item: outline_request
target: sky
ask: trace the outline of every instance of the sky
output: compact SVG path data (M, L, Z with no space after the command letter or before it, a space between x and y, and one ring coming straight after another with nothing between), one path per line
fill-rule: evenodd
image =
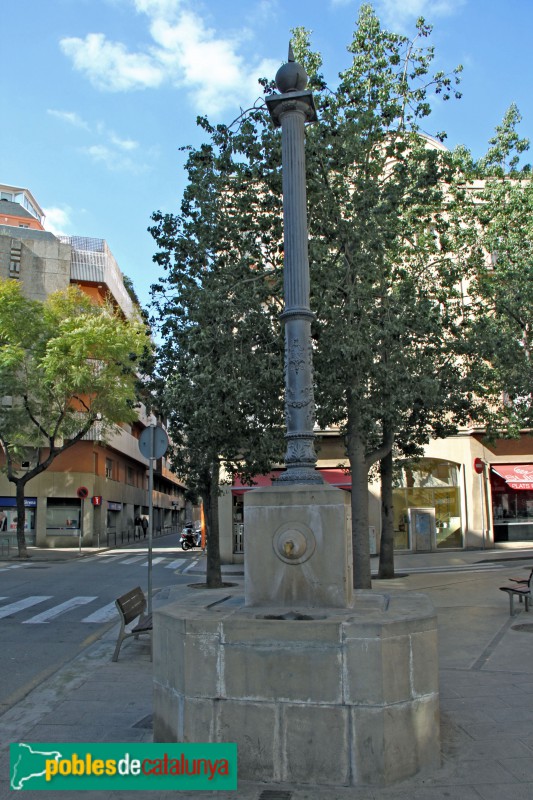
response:
M311 31L312 49L322 52L324 74L331 86L350 61L348 50L361 2L356 0L35 0L2 0L0 20L1 48L2 146L0 150L0 182L28 188L45 211L47 231L106 239L123 273L131 279L143 306L149 303L151 286L161 276L152 258L157 246L148 231L153 211L177 213L186 179L182 146L199 146L206 136L196 126L197 115L206 115L214 123L229 123L261 95L258 77L272 78L287 55L291 29L300 25ZM532 56L533 4L530 0L375 0L373 4L383 26L410 36L419 15L433 25L434 68L447 71L462 63L462 100L445 103L436 97L435 110L424 126L428 134L445 129L449 148L463 143L479 158L512 101L522 113L521 135L533 138L533 60Z

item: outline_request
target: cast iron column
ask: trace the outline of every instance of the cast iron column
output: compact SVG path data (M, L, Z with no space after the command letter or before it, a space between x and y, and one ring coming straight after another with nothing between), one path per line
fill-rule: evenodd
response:
M317 120L312 93L306 90L307 76L302 66L295 62L291 47L289 47L289 61L281 67L276 76L276 84L280 94L271 95L266 102L275 125L282 128L282 167L284 242L284 311L280 317L285 327L285 407L287 448L285 457L286 471L279 476L279 481L298 484L323 483L322 477L316 469L316 455L314 445L315 406L314 400L311 332L311 322L314 316L310 309L310 303L305 162L305 123Z

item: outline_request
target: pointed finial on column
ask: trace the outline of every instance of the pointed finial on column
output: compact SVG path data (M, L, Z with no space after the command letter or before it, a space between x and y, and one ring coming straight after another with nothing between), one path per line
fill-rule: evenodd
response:
M299 92L303 91L307 88L308 77L302 65L295 61L293 49L291 43L289 43L288 62L283 65L278 71L275 78L276 85L280 93Z

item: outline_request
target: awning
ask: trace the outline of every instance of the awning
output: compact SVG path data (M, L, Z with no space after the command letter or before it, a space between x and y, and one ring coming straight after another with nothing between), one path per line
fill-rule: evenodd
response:
M322 468L318 470L322 476L325 482L337 488L341 488L347 490L351 490L351 477L350 472L340 468ZM281 473L281 470L276 470L266 475L258 475L253 477L254 485L250 486L241 482L238 477L235 477L232 487L232 495L242 495L247 491L254 488L270 486Z
M516 490L533 490L533 464L493 464L491 466L493 471L505 480L509 487Z

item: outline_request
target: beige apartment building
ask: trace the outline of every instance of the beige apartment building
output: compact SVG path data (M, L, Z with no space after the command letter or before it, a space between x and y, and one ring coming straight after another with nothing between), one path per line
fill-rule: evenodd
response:
M44 547L119 544L134 535L134 518L148 515L148 461L139 451L139 438L143 430L155 421L141 405L136 423L123 425L104 441L96 426L86 437L58 457L47 470L26 485L26 543ZM0 277L20 281L26 296L43 301L52 292L74 284L96 301L111 300L119 312L128 317L135 313L135 305L125 287L122 274L107 244L103 239L57 236L44 230L44 212L28 189L0 183ZM155 533L182 524L185 513L184 486L171 471L166 459L154 461L153 528ZM16 513L14 485L0 472L0 536L14 544L16 540Z
M524 431L519 439L498 440L492 444L486 443L481 430L470 429L444 439L431 441L425 448L424 457L409 467L405 466L394 487L394 522L396 550L418 552L471 549L491 549L504 542L506 547L533 545L533 436L530 431ZM222 560L225 564L242 562L246 538L243 511L243 500L245 493L254 489L234 480L232 485L223 486L219 504ZM351 480L342 442L335 430L317 433L317 468L327 483L347 491L351 489ZM369 537L371 554L378 554L381 528L380 491L379 480L369 484ZM274 470L269 476L257 476L257 486L270 485L280 471Z

